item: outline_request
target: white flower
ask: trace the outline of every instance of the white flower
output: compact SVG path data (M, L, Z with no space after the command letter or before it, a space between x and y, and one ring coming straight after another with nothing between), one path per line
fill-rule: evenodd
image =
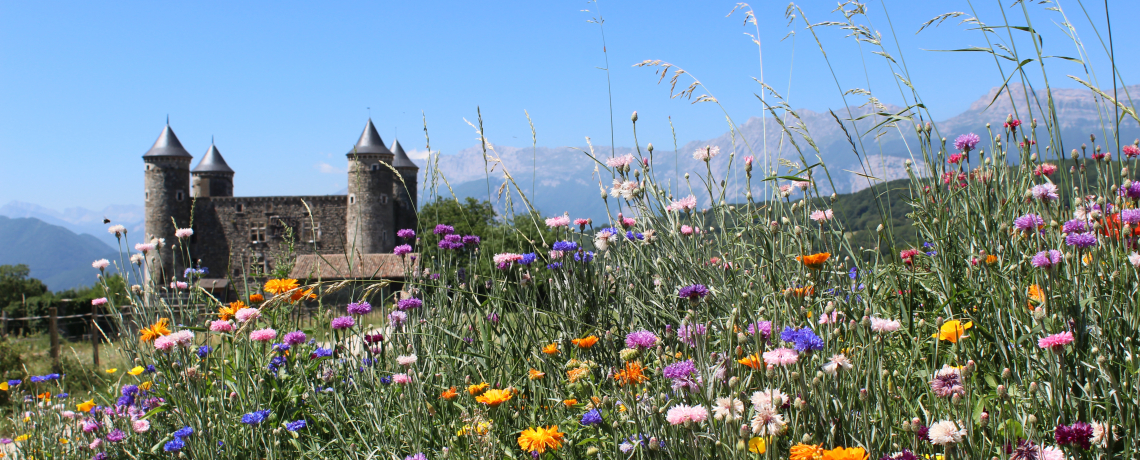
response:
M130 257L130 261L135 264L137 265L141 265L145 257L141 254L135 254Z
M1135 267L1140 268L1140 254L1136 253L1137 252L1133 252L1129 255L1128 259L1131 264Z
M633 199L635 190L638 188L638 183L634 181L622 181L619 179L614 179L612 188L610 192L610 196L624 198L628 200Z
M755 414L751 421L750 425L753 433L758 436L779 436L785 431L786 423L782 415L776 412L776 409L770 405L754 406Z
M693 154L694 159L701 161L709 161L714 157L719 154L720 150L718 146L710 146L706 145L705 147L697 149Z
M810 214L810 218L814 221L819 222L824 222L832 220L834 217L833 211L830 209L825 210L818 210L814 211Z
M92 267L98 269L102 270L109 266L110 262L106 259L100 259L98 260L97 260L92 263Z
M736 398L724 397L720 397L716 399L716 403L713 409L714 417L718 420L723 420L727 422L732 422L741 419L744 412L744 406L742 401Z
M849 359L844 354L836 354L831 357L828 363L823 366L823 371L828 374L833 376L837 375L839 370L848 370L852 369L853 365Z
M1094 445L1097 445L1103 448L1107 446L1107 439L1108 425L1102 422L1092 421L1091 425L1093 429L1092 436L1089 441ZM1134 252L1133 255L1137 255Z
M178 238L184 238L189 237L193 235L193 230L189 228L184 228L175 230L175 236Z
M404 355L398 356L396 360L399 365L407 367L417 362L417 355L414 354L410 355Z
M786 395L778 389L773 389L769 388L761 391L754 392L750 399L753 406L767 406L776 407L781 406L788 400Z
M948 420L944 420L935 423L929 427L928 438L933 444L940 445L952 444L961 442L966 433L965 429L959 429L956 423Z
M1043 201L1051 201L1059 199L1058 192L1058 188L1055 184L1049 183L1033 186L1030 191L1034 198Z
M901 323L896 320L891 320L875 317L870 318L872 332L891 332L896 331L901 327Z
M1063 451L1058 448L1054 446L1050 446L1042 449L1040 455L1039 460L1066 460L1067 458Z
M126 228L122 225L115 225L108 228L108 233L116 235L117 237L120 235L126 234L127 232Z

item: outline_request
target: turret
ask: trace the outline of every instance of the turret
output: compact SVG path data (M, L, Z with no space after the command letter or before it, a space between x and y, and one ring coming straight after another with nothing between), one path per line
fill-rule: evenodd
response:
M397 229L412 228L417 228L417 181L419 168L407 155L397 139L392 146L394 157L392 164L403 180L393 180L393 193L396 203L394 207L395 219L395 225Z
M233 180L234 172L226 163L216 146L212 143L206 154L192 172L193 193L194 197L233 197Z
M384 144L370 118L360 138L354 147L347 153L348 161L348 188L346 222L346 252L350 254L366 254L390 252L394 244L395 238L393 204L393 176L391 168L393 154Z
M157 276L160 282L171 278L185 268L186 263L175 256L173 247L176 242L174 233L177 228L188 228L190 224L191 209L190 180L190 165L193 158L182 145L168 123L150 150L143 155L145 166L145 224L146 242L153 238L163 239L164 243L155 251L151 252L148 258L148 276Z

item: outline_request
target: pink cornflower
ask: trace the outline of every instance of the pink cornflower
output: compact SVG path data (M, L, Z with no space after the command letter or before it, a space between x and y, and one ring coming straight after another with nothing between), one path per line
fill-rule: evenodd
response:
M621 217L619 212L619 217L620 223L623 227L627 229L636 225L636 220L632 218L625 217Z
M806 179L808 180L797 181L793 181L792 184L795 187L800 189L801 190L805 190L810 187L812 183L810 179Z
M250 333L250 339L254 341L265 342L271 341L277 337L277 331L271 328L264 328L266 329L255 330Z
M1057 166L1053 164L1049 163L1045 163L1034 167L1033 173L1038 176L1049 176L1053 174L1057 171Z
M762 357L768 367L783 367L797 362L798 358L798 354L795 350L787 348L779 348L763 353Z
M172 281L170 285L171 289L173 289L184 290L188 288L188 283L181 281Z
M238 310L234 315L237 320L242 323L248 322L256 319L260 317L260 313L259 309L255 308L243 308Z
M892 332L896 331L901 327L901 323L896 320L892 320L875 317L870 318L872 332Z
M1052 349L1058 351L1062 349L1067 344L1071 343L1074 339L1073 334L1069 331L1059 333L1050 335L1039 339L1038 342L1039 347L1043 349Z
M965 392L961 370L957 368L948 366L944 366L943 368L936 372L934 379L929 382L933 393L937 396L945 398L949 398L955 395L964 396Z
M839 317L843 314L837 310L836 310L829 314L825 313L821 315L819 320L819 324L837 324L842 322L842 319Z
M754 161L754 157L751 155L749 155L744 158L744 163L749 166L751 166Z
M214 332L231 332L234 330L234 326L232 322L228 320L219 320L210 322L210 330Z
M694 232L694 228L688 225L682 225L680 231L683 235L692 235Z
M912 259L916 256L921 252L917 249L911 248L900 252L900 257L906 265L912 265L914 260Z
M176 344L182 346L187 346L191 345L194 337L194 332L190 330L179 330L181 331L174 332L166 337Z
M518 261L522 260L523 256L519 254L511 253L500 253L493 256L493 260L496 265L499 269L505 269L509 267Z
M110 265L110 262L106 259L101 259L97 260L92 263L92 267L97 269L102 270L106 268Z
M579 226L583 231L585 227L591 223L591 219L590 219L576 218L578 219L574 219L574 224Z
M830 209L825 210L817 210L813 211L810 215L810 219L817 222L826 222L832 220L834 217L833 211Z
M1140 148L1135 145L1127 145L1122 148L1123 153L1129 158L1133 158L1140 155Z
M138 243L135 245L135 249L140 252L145 253L155 249L156 245L151 243Z
M612 168L616 168L620 167L623 168L631 164L634 160L633 154L625 154L627 155L616 157L610 158L606 160L606 165Z
M707 146L697 149L693 154L693 159L700 161L709 161L717 155L718 155L721 149L717 146Z
M183 228L175 230L175 236L178 238L186 238L192 236L194 232L191 228Z
M1062 259L1062 253L1057 250L1050 250L1046 251L1041 251L1031 258L1031 263L1034 267L1047 269L1060 264Z
M141 420L136 420L132 421L132 428L134 432L139 433L143 433L149 431L150 427L150 421L143 419L139 419Z
M1139 268L1140 268L1140 254L1136 253L1137 252L1132 252L1128 257L1129 263L1131 263L1134 267Z
M704 421L708 418L708 411L702 405L692 406L680 404L669 409L666 415L666 420L673 425L680 425L687 422L700 423Z
M1055 184L1049 183L1038 185L1031 188L1031 192L1035 199L1042 201L1053 201L1059 199L1058 188Z
M392 382L397 384L404 385L411 383L412 379L408 374L400 373L392 375Z
M953 164L958 164L963 161L966 157L966 155L960 153L956 153L950 155L947 160L948 163Z
M407 244L403 244L393 248L393 254L397 256L402 256L411 253L413 250L411 246Z
M92 305L94 306L98 306L106 304L109 300L105 297L101 297L92 300Z
M544 219L546 224L549 228L568 227L570 223L570 218L566 215L554 217Z
M158 350L167 351L173 348L175 344L175 342L167 336L161 336L154 339L154 347Z
M786 197L790 196L793 190L793 185L787 184L779 186L779 189L781 196Z
M665 207L665 211L681 211L688 212L696 208L697 202L695 196L689 194L689 196L673 202L669 205Z
M355 326L355 320L350 316L343 316L332 319L330 324L331 328L336 330L345 329Z

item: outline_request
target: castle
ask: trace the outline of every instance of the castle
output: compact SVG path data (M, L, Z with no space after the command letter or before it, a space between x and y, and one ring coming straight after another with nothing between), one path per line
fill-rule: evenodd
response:
M356 145L348 152L348 195L252 197L233 197L234 170L230 168L214 144L191 171L192 158L168 124L151 147L142 157L145 164L145 230L147 239L160 238L166 242L149 257L150 276L159 275L163 281L180 277L188 266L208 268L207 276L217 288L231 280L266 274L283 264L295 264L290 276L297 278L402 277L405 272L390 253L396 244L396 230L416 227L417 185L418 168L396 140L389 150L369 119ZM192 228L194 232L183 247L176 247L175 229ZM296 259L284 260L291 244ZM186 249L193 260L186 261ZM324 267L324 273L313 273Z

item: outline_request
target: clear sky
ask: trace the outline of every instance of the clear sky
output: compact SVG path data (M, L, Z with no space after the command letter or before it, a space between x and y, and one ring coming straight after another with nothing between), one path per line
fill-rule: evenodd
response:
M714 137L727 130L724 115L715 105L669 100L668 83L659 85L652 69L632 67L644 59L659 59L679 65L701 79L737 123L762 113L758 100L761 54L745 33L757 31L738 13L726 18L735 1L602 0L600 4L577 0L469 2L158 2L20 2L0 1L0 204L16 199L59 209L142 203L142 154L151 146L169 116L172 127L198 162L213 139L236 172L236 195L328 194L345 187L345 157L370 114L387 142L397 136L408 150L426 151L423 118L426 114L432 149L448 154L476 144L475 132L464 120L475 121L480 106L488 138L499 145L529 146L532 136L524 110L530 113L540 146L584 145L587 135L598 145L610 145L611 129L606 67L608 61L617 146L633 146L628 115L639 110L639 141L672 145L668 116L672 117L679 143ZM1001 81L992 57L982 53L942 53L925 50L987 46L985 36L960 21L976 13L990 25L1000 24L1004 13L1014 25L1026 24L1021 5L1010 1L881 1L867 2L868 16L854 18L882 34L893 57L905 59L913 80L936 118L952 117ZM802 17L785 18L786 2L755 2L766 82L788 95L793 107L821 110L842 105L839 88L869 88L887 103L901 103L896 85L870 44L859 45L838 28L816 29L841 85L836 83ZM1106 55L1089 19L1107 41L1103 2L1058 2L1081 35L1104 87L1111 87ZM1140 14L1140 1L1110 0L1119 70L1127 80L1140 67L1133 47L1140 35L1126 20ZM1045 54L1079 57L1076 47L1062 34L1061 15L1034 1L1024 7L1044 37ZM804 14L811 23L844 20L832 1L804 1ZM1049 80L1056 86L1075 87L1065 74L1084 74L1079 64L1053 59ZM916 35L921 23L951 10L968 14ZM1020 39L1017 49L1031 58L1032 44ZM600 26L589 19L604 17L605 51Z

